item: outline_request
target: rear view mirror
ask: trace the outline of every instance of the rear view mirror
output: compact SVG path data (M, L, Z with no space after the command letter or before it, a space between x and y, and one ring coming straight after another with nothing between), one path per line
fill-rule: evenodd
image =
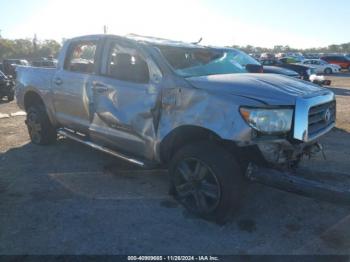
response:
M247 64L246 66L246 70L250 73L263 73L263 67L262 65L254 64Z

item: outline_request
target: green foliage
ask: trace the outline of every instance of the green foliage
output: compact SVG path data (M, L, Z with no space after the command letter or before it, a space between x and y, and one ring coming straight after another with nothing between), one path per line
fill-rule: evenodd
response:
M232 47L239 49L247 53L266 53L264 52L270 53L291 52L313 53L345 53L349 54L350 52L350 42L346 43L337 45L330 45L327 47L314 48L300 49L292 48L288 46L277 45L272 48L255 47L250 45L245 46L241 46L233 45Z
M53 56L56 57L58 53L61 46L57 41L53 40L46 40L41 42L35 41L28 39L18 39L12 40L0 38L0 61L7 58L12 58L33 60L42 58L43 57Z

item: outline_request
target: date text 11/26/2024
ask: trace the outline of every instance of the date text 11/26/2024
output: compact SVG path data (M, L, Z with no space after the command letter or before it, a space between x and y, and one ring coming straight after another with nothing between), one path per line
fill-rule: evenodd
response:
M220 261L219 257L213 256L128 256L128 261Z

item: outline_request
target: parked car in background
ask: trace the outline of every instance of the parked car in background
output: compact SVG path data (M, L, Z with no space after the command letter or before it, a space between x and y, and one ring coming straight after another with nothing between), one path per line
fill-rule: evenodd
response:
M44 67L55 68L57 65L57 60L55 59L43 58L39 60L35 60L31 62L31 65L35 67Z
M250 53L249 56L251 56L253 58L258 60L259 59L261 55L254 53Z
M330 56L324 56L320 58L325 61L326 61L331 64L339 65L342 69L348 69L350 72L350 58L346 57L348 56L340 55L334 55Z
M260 55L260 59L275 59L275 55L271 53L263 53Z
M241 201L247 179L261 176L290 177L290 168L295 167L303 157L320 151L319 139L334 127L336 118L335 96L331 91L312 84L285 76L270 74L247 74L247 69L251 64L249 56L231 49L214 48L168 40L145 37L124 37L108 35L95 35L76 38L66 41L61 51L57 68L38 68L21 66L17 68L16 95L18 105L28 113L26 122L31 140L34 144L44 145L54 142L59 134L142 167L169 167L170 193L191 212L201 217L221 223L229 219ZM290 189L289 181L284 185ZM282 183L270 183L277 186Z
M281 52L279 54L278 52L275 56L275 58L279 59L284 57L287 55L285 53Z
M17 65L28 66L29 64L27 60L21 59L6 59L4 60L3 61L3 73L8 76L13 76L14 79L15 77L15 69Z
M292 63L286 63L291 61L284 58L277 60L262 60L261 62L264 66L269 65L273 65L295 71L300 75L302 80L309 81L319 85L330 85L331 81L324 78L326 77L322 76L318 76L315 68L309 65L304 64Z
M301 79L305 80L306 81L310 81L310 76L316 74L316 72L314 68L310 66L296 64L292 64L281 62L286 60L283 58L279 60L273 59L264 59L260 61L263 66L275 66L292 70L298 73L301 77Z
M338 65L328 63L328 62L321 59L307 59L300 62L300 64L305 65L309 65L315 68L316 69L316 73L321 74L327 74L338 73L341 69L342 68Z
M292 52L288 52L284 53L278 53L276 56L277 59L285 58L294 59L297 61L301 61L305 59L304 55L302 53L296 52L298 53Z
M279 61L281 61L283 63L287 63L289 64L294 63L298 63L302 61L303 60L296 57L282 57L284 58L280 58Z
M275 66L264 66L256 59L251 55L252 54L248 55L247 54L239 50L235 49L230 49L238 54L233 58L234 61L251 73L270 73L283 75L292 77L296 78L300 78L300 76L297 72L288 69Z
M305 59L318 59L322 56L320 54L316 53L307 53L305 54L304 55Z
M1 70L0 72L0 99L1 101L3 97L7 97L8 101L10 101L14 100L14 88L15 84L13 79L9 77L7 77Z

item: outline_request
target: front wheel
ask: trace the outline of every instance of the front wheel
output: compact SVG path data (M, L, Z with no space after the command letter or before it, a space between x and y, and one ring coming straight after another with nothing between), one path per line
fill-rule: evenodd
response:
M49 119L44 106L42 105L36 105L28 108L27 112L27 116L26 123L28 130L32 143L39 145L45 145L53 143L56 140L57 136L56 130L51 123Z
M227 222L230 216L240 203L245 182L240 167L232 155L219 146L213 143L203 142L189 145L184 147L177 152L171 162L170 170L171 179L175 198L191 212L200 217L221 224Z
M328 74L332 74L332 69L331 68L327 68L324 70L325 74L330 75Z

